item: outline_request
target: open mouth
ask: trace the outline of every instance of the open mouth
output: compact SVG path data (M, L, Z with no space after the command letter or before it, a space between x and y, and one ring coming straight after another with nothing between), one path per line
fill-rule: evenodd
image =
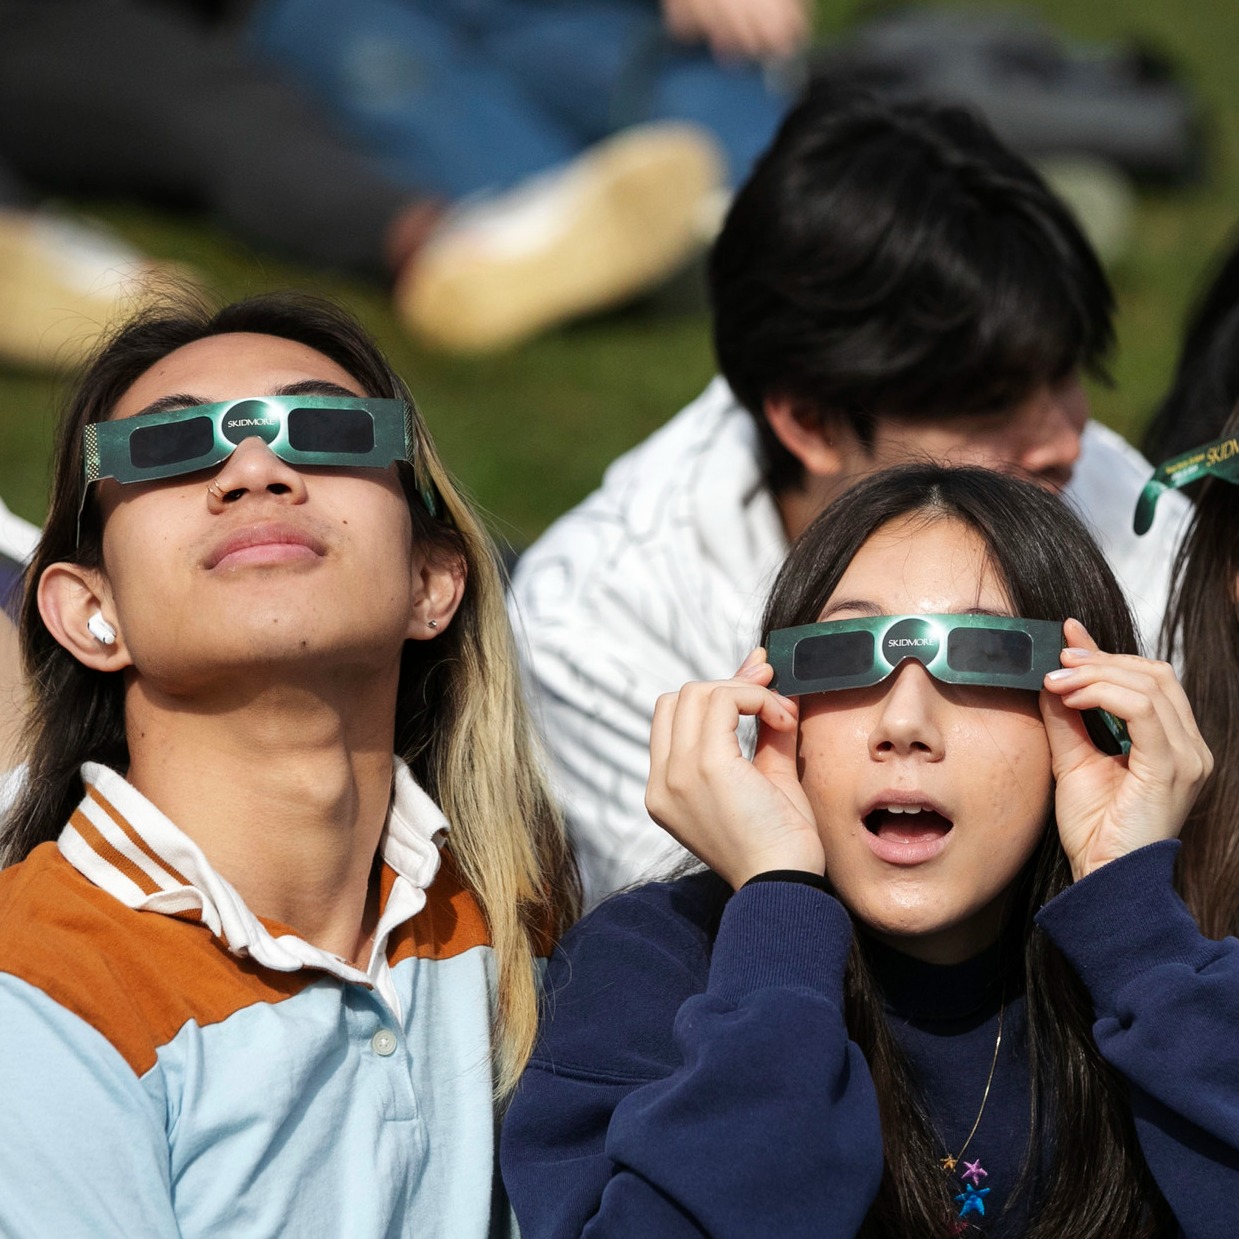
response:
M863 817L863 823L867 831L881 839L897 843L915 843L942 837L952 829L953 822L936 810L927 806L905 805L878 806Z

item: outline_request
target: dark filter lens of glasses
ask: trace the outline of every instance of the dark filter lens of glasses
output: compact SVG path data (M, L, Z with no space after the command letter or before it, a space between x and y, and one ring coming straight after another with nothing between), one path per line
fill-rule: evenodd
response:
M131 464L137 469L148 469L186 462L208 455L214 447L214 428L211 420L205 416L191 419L136 427L129 436L128 447Z
M373 451L375 444L373 417L367 411L358 409L328 408L296 408L287 414L287 433L290 446L300 452L314 453L319 452L363 455Z
M811 636L797 642L793 654L793 675L799 681L812 681L820 678L856 676L869 671L874 661L874 637L869 631L854 631Z
M1032 666L1033 645L1032 638L1026 633L1001 629L973 628L957 628L950 631L947 644L947 663L954 670L966 673L996 673L1017 675L1029 672Z

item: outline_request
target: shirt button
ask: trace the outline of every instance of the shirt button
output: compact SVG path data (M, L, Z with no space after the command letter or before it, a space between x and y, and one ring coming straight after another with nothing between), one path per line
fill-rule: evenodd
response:
M381 1028L372 1035L370 1044L375 1053L383 1057L389 1056L397 1049L398 1041L394 1033L385 1028Z

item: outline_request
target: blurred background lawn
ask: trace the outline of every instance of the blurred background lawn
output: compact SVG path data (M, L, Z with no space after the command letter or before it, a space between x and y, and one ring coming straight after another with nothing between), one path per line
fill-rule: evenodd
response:
M356 281L327 277L253 251L203 220L116 202L77 204L152 255L181 259L202 271L213 291L229 299L277 286L318 289L347 303L371 329L410 384L450 467L492 518L497 533L521 546L596 485L608 461L657 427L700 390L714 370L706 318L701 310L685 311L673 290L648 305L572 326L497 357L462 360L429 353L405 337L381 289ZM1133 245L1111 272L1119 305L1113 388L1094 391L1094 414L1134 438L1170 379L1185 311L1219 256L1239 216L1239 88L1232 59L1239 42L1239 5L1233 0L1023 0L1022 9L1041 15L1066 37L1108 44L1134 39L1163 53L1198 94L1208 121L1209 167L1196 187L1139 191ZM39 522L45 510L48 446L64 378L0 370L0 495L21 515ZM820 33L826 39L865 12L865 0L818 0ZM949 7L983 9L1009 7L983 1L949 0Z

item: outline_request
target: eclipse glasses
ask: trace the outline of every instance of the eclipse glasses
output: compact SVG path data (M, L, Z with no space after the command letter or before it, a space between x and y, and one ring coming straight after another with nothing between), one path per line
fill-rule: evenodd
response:
M768 659L775 672L771 687L786 696L864 688L880 683L908 658L916 659L939 682L958 685L1041 690L1045 674L1061 666L1059 654L1063 646L1062 623L1005 616L958 614L872 616L816 623L771 631L768 643ZM1126 752L1131 746L1122 721L1101 710L1085 712L1086 724L1094 714L1099 723L1088 726L1094 742L1106 753Z
M1233 435L1192 449L1168 460L1158 467L1143 489L1136 506L1133 522L1134 531L1140 536L1152 526L1157 499L1167 490L1182 488L1210 475L1233 484L1239 484L1239 438Z
M277 457L295 466L383 469L398 461L415 464L415 443L412 412L404 400L337 396L265 396L182 408L84 425L83 430L83 504L90 484L108 477L126 485L180 476L219 465L246 439L257 435ZM419 494L430 515L438 515L434 488L418 483Z

